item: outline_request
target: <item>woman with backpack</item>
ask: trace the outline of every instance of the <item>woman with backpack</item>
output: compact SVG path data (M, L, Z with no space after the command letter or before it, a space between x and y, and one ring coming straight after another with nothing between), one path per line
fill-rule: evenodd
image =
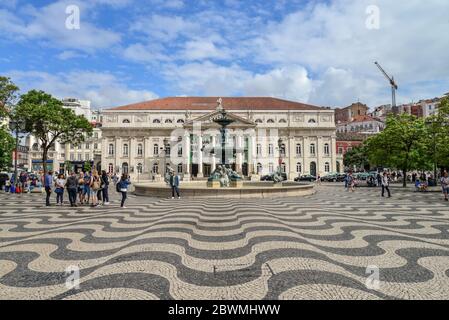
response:
M126 208L124 205L127 198L127 196L128 188L131 183L129 178L127 174L123 174L119 182L117 183L116 188L117 192L119 192L122 194L121 207L122 208Z
M98 192L101 188L100 176L98 174L97 170L93 170L91 179L90 190L91 199L92 201L91 206L93 207L97 207L99 204L97 194Z
M57 205L63 206L63 198L66 182L66 181L63 174L59 174L55 182L55 191L57 199Z

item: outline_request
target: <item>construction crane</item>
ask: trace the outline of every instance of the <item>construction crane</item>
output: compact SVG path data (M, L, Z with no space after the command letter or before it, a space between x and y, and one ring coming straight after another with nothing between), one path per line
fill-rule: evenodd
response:
M398 110L396 104L396 90L398 90L398 86L395 81L394 78L395 77L390 77L380 65L377 61L375 63L376 65L383 74L388 80L391 86L392 90L392 109L394 114L398 114Z

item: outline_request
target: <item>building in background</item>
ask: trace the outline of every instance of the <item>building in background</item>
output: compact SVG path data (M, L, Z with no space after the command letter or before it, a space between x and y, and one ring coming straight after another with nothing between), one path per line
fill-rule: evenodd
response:
M29 146L19 145L18 148L17 153L15 149L13 150L11 167L14 168L15 164L15 160L17 156L17 165L18 169L26 171L30 170L29 169Z
M337 124L337 133L359 133L367 135L371 135L376 134L382 131L385 127L385 123L380 120L367 115L357 116L353 117L352 121L344 123L345 122Z
M357 147L361 146L368 136L363 134L357 133L337 133L337 140L336 144L337 154L337 162L340 164L338 172L342 172L348 168L344 168L344 157L346 153Z
M345 108L336 108L335 111L335 122L337 125L341 123L347 123L352 121L355 117L360 116L364 116L368 114L369 108L368 106L359 102L358 103L354 103L351 105Z
M109 172L128 173L135 179L159 180L167 163L185 179L208 177L220 162L220 137L217 125L211 121L211 117L217 116L217 97L178 97L154 100L111 109L103 110L102 168L106 168ZM301 174L323 174L337 170L334 110L295 102L272 98L242 98L223 98L223 106L235 121L229 128L232 130L229 142L233 147L230 161L235 171L246 177L256 179L261 176L274 172L279 165L291 180Z

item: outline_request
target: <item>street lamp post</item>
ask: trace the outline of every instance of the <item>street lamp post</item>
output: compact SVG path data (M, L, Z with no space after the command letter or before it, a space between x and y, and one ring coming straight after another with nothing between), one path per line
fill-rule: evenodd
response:
M19 139L19 135L21 131L22 133L24 122L21 120L11 120L9 124L11 131L15 132L16 138L15 148L14 161L14 184L17 189L18 183L18 166L17 161L18 155Z

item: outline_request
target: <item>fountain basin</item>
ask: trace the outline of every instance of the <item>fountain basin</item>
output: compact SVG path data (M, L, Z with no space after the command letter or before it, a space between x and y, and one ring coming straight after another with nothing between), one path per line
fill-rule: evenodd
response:
M203 181L197 182L187 182L181 183L180 189L181 197L189 199L206 198L221 198L244 199L266 199L305 196L310 195L315 193L314 184L308 184L292 182L285 182L277 184L270 182L254 182L244 181L242 187L216 188L207 187L207 182ZM142 183L140 184L135 184L135 195L162 198L167 198L171 197L171 188L165 184L157 183Z

